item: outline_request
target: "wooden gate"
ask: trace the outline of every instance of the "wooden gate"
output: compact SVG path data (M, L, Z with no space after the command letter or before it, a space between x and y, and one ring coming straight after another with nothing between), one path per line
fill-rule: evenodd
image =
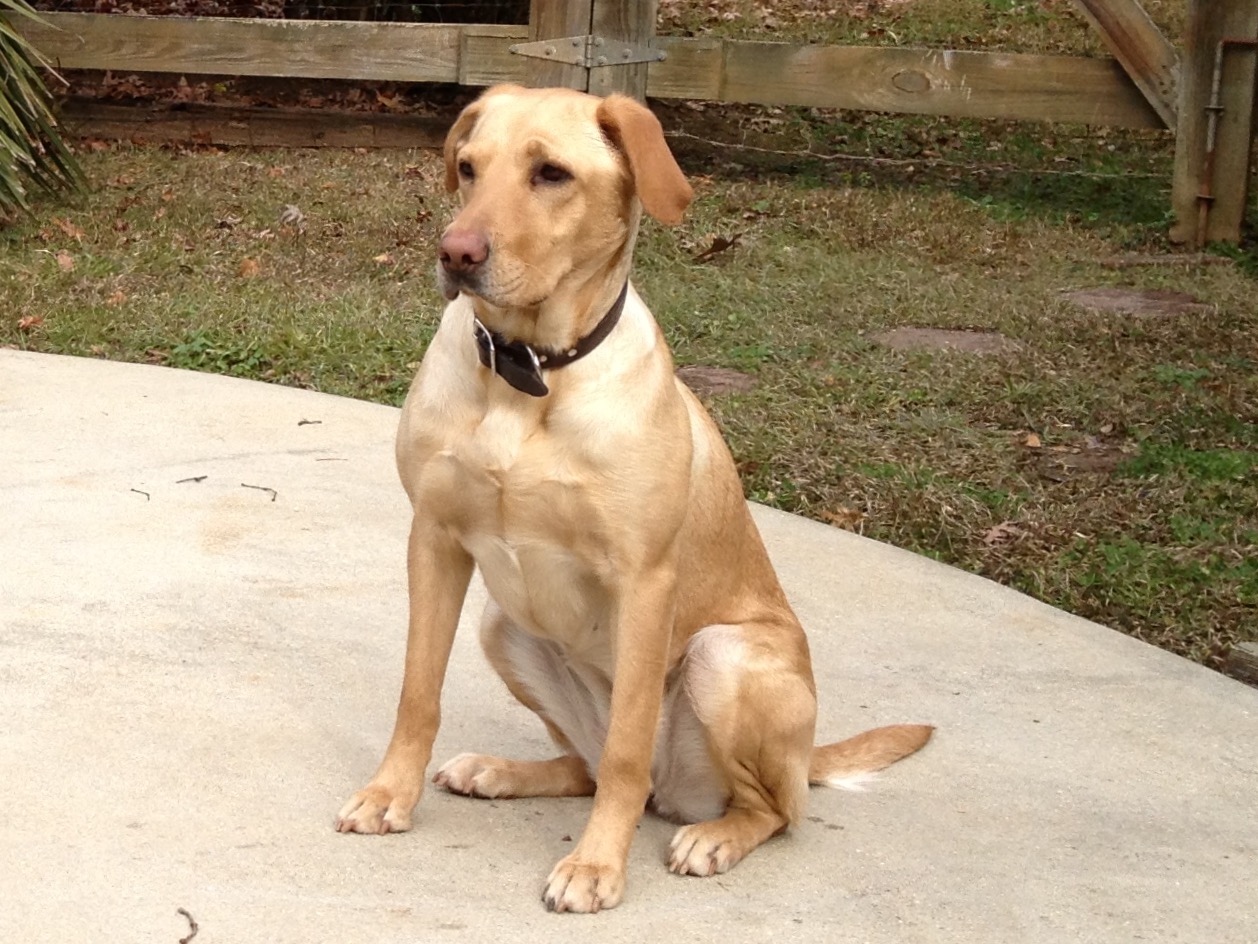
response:
M1075 0L1112 52L1114 59L906 48L807 45L654 35L656 0L532 0L528 27L45 14L53 29L12 20L49 58L63 67L200 74L291 76L483 85L510 81L657 97L1171 129L1176 135L1172 240L1190 244L1239 240L1247 204L1258 57L1258 0L1188 0L1189 23L1181 57L1135 0Z

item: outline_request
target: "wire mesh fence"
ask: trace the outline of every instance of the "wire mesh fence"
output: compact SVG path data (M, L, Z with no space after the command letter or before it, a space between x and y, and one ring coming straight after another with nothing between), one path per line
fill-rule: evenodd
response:
M432 0L428 2L410 3L393 0L42 0L34 5L41 11L168 16L232 17L278 19L304 19L395 22L504 24L524 24L528 22L529 1L522 0Z

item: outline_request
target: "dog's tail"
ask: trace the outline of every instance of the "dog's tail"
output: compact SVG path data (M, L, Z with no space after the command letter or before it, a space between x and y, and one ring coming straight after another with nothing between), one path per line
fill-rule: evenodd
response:
M873 729L836 743L814 747L809 768L809 783L851 790L860 790L863 784L872 779L874 773L920 750L931 738L935 727L927 725L898 724Z

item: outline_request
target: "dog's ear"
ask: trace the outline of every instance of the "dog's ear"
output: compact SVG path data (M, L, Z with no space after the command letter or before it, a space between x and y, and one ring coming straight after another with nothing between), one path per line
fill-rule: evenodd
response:
M612 94L599 103L598 122L605 137L626 156L638 196L646 212L667 225L680 224L685 210L693 198L693 191L667 145L660 123L650 110L634 99L620 94Z
M446 190L451 193L458 191L459 179L456 156L459 146L467 139L481 112L482 98L466 106L457 118L447 134L444 145L445 181Z

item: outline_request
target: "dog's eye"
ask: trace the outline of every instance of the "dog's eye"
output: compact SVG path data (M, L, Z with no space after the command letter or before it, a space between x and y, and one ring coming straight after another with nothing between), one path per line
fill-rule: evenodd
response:
M458 172L460 177L469 181L474 180L475 176L474 169L469 161L463 160L458 163Z
M544 183L557 184L571 179L572 175L566 169L551 163L544 163L536 169L532 183Z

